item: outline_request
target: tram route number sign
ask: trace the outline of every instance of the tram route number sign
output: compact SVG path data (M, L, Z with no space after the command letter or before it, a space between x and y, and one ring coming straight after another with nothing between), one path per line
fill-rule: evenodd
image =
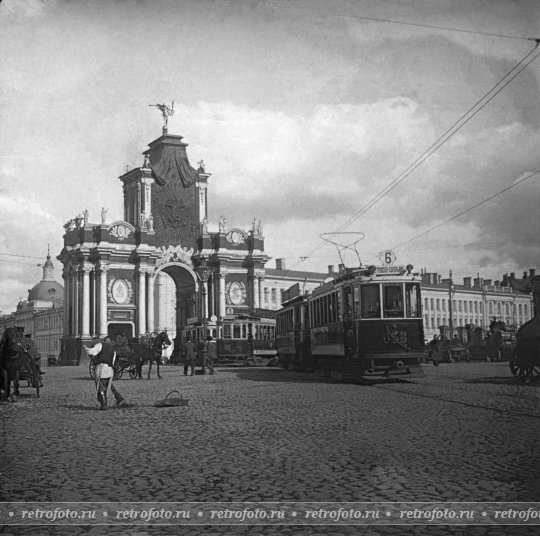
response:
M387 250L380 252L378 257L380 261L383 266L393 266L395 263L397 258L395 253L391 250Z

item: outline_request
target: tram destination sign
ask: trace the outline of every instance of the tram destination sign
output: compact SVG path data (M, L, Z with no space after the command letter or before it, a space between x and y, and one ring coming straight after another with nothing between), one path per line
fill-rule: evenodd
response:
M406 268L403 266L377 266L375 269L375 273L380 274L400 274L406 272Z

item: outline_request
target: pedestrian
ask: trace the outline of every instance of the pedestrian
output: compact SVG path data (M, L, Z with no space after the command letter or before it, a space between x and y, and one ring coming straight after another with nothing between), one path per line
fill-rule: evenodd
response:
M432 340L429 344L430 348L430 356L432 360L434 366L438 366L440 362L441 357L440 356L440 343L439 338L435 334Z
M216 372L215 369L214 364L217 357L217 344L213 337L209 335L207 338L206 344L204 349L203 360L203 375L208 367L210 376Z
M186 337L186 341L184 345L184 375L187 375L189 366L191 369L191 376L195 375L194 374L195 368L195 364L197 356L195 345L191 340L191 338L189 335Z
M125 405L125 400L113 384L114 370L114 363L116 358L116 354L110 338L106 337L103 343L99 342L95 343L92 348L88 349L88 354L93 357L97 364L95 368L95 378L97 397L101 410L106 410L108 405L107 398L107 394L109 387L115 398L117 406Z

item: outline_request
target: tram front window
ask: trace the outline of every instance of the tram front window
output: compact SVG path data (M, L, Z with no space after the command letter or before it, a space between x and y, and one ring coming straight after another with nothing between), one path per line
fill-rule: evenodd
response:
M384 310L384 317L404 317L403 297L402 292L403 292L402 285L384 285L383 288Z
M361 314L362 318L380 318L380 289L379 285L367 285L361 287Z

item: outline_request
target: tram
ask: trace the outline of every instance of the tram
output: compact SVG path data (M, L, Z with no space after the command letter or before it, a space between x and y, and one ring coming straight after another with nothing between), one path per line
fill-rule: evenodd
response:
M297 283L282 293L282 309L276 314L276 346L278 357L278 361L284 368L305 371L316 370L318 359L313 357L311 350L308 310L308 293L300 293L300 287Z
M424 376L419 362L423 359L424 337L421 303L421 278L413 273L411 264L406 267L389 265L354 268L345 268L330 281L313 290L310 295L290 299L277 315L277 346L280 354L293 356L301 362L317 363L324 376L346 381L361 381L372 379L411 378ZM309 341L298 345L305 333L306 328L309 334ZM305 316L303 325L301 316L295 316L296 309Z
M219 322L211 321L206 324L198 323L186 326L182 333L182 343L186 340L188 335L200 350L204 341L209 334L217 341L217 365L234 365L243 366L272 364L276 359L277 353L275 345L275 312L259 310L250 314L224 316ZM202 352L199 350L199 360L201 360Z

